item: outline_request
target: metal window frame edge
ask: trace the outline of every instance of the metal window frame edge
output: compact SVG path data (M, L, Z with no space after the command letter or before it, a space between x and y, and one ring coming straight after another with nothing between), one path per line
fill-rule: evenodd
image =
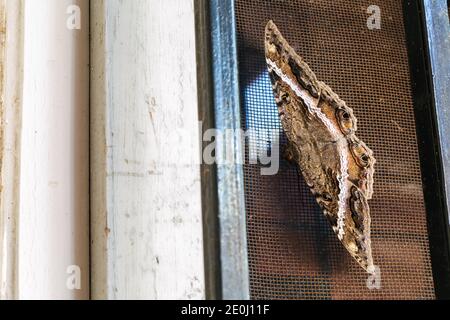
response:
M216 143L216 152L223 152L230 149L228 144L232 144L235 162L231 165L217 164L218 209L219 219L222 295L223 300L250 300L249 271L247 249L246 214L244 192L244 176L242 164L237 159L243 159L243 146L234 134L232 138L218 139ZM236 27L234 4L234 0L210 0L211 47L213 59L212 64L215 123L216 129L221 131L230 129L237 130L241 128L241 110L239 88Z
M428 42L427 40L432 79L432 87L434 99L434 106L436 114L437 127L439 134L439 139L441 154L440 154L443 167L444 179L444 184L446 192L446 200L447 208L450 208L450 89L450 63L447 61L450 56L450 22L448 14L448 9L446 1L424 0L424 12Z
M445 118L445 113L449 106L442 102L449 96L443 89L442 85L449 81L441 68L449 68L444 65L439 65L439 56L449 48L442 42L445 38L444 33L449 31L441 28L445 17L448 25L448 18L447 3L445 3L445 13L442 12L442 6L444 2L439 3L433 0L403 0L404 14L408 55L411 72L411 81L414 103L417 136L420 154L423 189L426 211L430 253L436 299L450 299L450 234L448 208L450 196L448 186L449 178L444 175L450 171L450 163L445 155L448 151L447 139L442 135L449 131L450 117Z
M444 213L441 221L436 221L441 224L443 246L442 250L443 262L438 265L439 278L435 279L436 285L436 294L438 299L450 299L450 227L449 223L450 193L450 90L450 64L447 59L450 55L450 23L448 5L448 1L424 0L420 3L420 8L424 22L425 43L428 60L428 74L430 81L430 88L432 100L431 104L437 141L437 156L440 163L440 175L439 179L442 190L442 206Z

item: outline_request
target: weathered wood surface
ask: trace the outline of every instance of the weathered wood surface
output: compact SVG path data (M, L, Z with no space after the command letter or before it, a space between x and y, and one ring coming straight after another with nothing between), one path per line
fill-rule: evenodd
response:
M92 298L97 299L112 298L157 299L201 299L205 297L200 172L199 161L199 139L194 8L192 0L179 0L161 1L141 0L125 1L91 1L92 32L91 115L91 174Z
M21 54L22 50L22 2L15 0L2 0L0 4L1 29L0 54L0 84L2 101L0 113L1 117L0 138L1 149L0 154L0 177L1 181L0 196L0 299L15 299L17 291L17 230L19 179L19 148L21 108L22 64Z

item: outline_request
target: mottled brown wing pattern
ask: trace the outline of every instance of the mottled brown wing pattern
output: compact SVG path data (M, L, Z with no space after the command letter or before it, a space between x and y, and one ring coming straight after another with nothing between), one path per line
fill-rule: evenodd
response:
M286 154L291 161L297 164L304 178L331 225L338 238L354 259L369 273L376 272L372 257L370 235L370 212L367 200L371 200L375 159L371 150L355 135L357 121L351 109L324 83L318 80L307 64L303 60L289 45L273 22L269 21L266 28L265 41L266 60L282 125L289 142Z

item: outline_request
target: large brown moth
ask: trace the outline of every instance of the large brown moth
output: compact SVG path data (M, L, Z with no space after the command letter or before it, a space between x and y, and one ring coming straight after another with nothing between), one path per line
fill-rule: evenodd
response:
M298 167L338 238L354 259L370 274L376 273L372 255L370 235L370 214L367 200L371 200L375 159L371 150L355 135L357 121L351 109L324 83L318 80L309 67L283 37L275 24L270 20L266 26L265 41L265 51L267 64L282 125L288 140L288 146L285 152L286 157Z

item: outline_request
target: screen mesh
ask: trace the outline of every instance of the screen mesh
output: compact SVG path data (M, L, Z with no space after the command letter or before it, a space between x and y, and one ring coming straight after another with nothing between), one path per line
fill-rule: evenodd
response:
M372 243L375 264L381 268L381 290L369 290L366 286L367 275L351 258L339 242L295 167L281 160L279 172L272 176L263 176L258 165L246 164L244 168L251 295L255 299L435 299L430 256L416 132L404 25L401 1L383 0L375 1L381 9L381 30L369 30L367 26L367 9L374 1L282 0L236 0L236 10L240 82L242 107L242 126L246 129L277 129L282 133L264 59L264 29L268 20L272 19L289 42L305 60L320 79L326 83L353 109L358 121L358 136L372 149L377 160L374 181L374 198L370 201L372 221ZM258 148L267 148L268 135L258 133Z

